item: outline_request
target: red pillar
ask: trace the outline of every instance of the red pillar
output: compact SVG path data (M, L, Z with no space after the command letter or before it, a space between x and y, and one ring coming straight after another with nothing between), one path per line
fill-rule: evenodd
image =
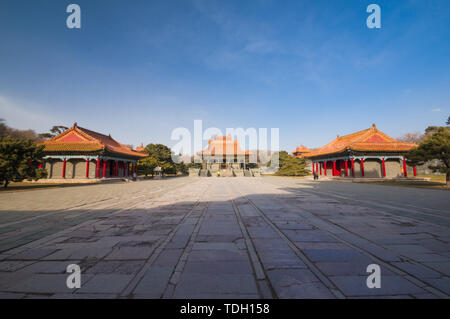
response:
M65 178L66 172L66 158L64 158L63 161L63 168L62 177Z
M348 160L345 160L345 175L347 178L348 174Z
M332 176L336 176L337 175L336 172L336 162L337 161L333 160L333 169Z
M361 174L363 178L364 176L364 160L365 159L361 158Z
M324 165L324 175L327 176L327 164L326 166L327 162L325 160Z
M106 166L107 162L105 161L103 161L103 176L101 177L106 178Z
M312 172L313 176L315 172L315 164L316 163L312 162Z
M354 168L354 158L351 158L351 174L353 178L355 177Z
M317 174L319 170L318 166L319 164L317 161L316 164L316 170Z
M97 161L96 165L97 163L96 170L96 178L99 178L100 160L99 156L98 158L97 156Z
M407 171L406 160L407 159L403 158L403 163L404 177L407 177Z
M413 173L415 178L417 175L416 166L413 167Z
M385 160L386 159L382 158L382 171L383 177L386 177L386 171L385 164Z
M87 162L86 167L86 178L89 178L89 158L87 158L86 164Z

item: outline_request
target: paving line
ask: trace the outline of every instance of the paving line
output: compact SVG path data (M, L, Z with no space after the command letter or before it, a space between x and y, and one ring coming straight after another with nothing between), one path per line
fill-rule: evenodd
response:
M271 228L283 239L294 252L309 269L330 291L336 298L340 299L344 299L345 295L327 278L325 274L310 261L306 255L302 253L300 249L274 224L267 216L255 203L239 190L238 190L242 197L246 199L260 214L260 215Z
M181 226L185 220L191 216L195 209L199 206L200 202L201 196L199 196L194 205L190 210L183 218L180 222L168 235L155 250L153 253L144 264L139 271L127 285L120 294L121 297L132 297L133 292L147 272L150 270L153 264L160 255L164 249L172 239Z
M0 224L0 228L14 225L24 223L35 220L58 214L75 211L77 214L79 209L89 209L85 213L91 212L93 210L108 208L113 206L127 202L131 202L137 198L140 198L146 196L146 194L141 194L143 195L136 196L117 202L113 202L110 204L105 206L101 206L106 202L110 202L119 199L118 197L110 198L91 203L73 206L65 209L58 210L51 212L39 215L40 216L35 216L12 222ZM158 188L158 189L152 192L146 193L149 194L157 192L162 188ZM75 217L80 215L76 214Z
M238 221L239 226L244 237L247 249L254 272L260 293L260 294L264 299L271 298L278 298L277 294L272 286L270 281L265 273L264 269L257 253L253 242L249 234L247 229L244 224L241 216L240 211L235 202L232 198L232 194L227 184L226 185L227 192L230 196L230 200L232 204L234 211ZM265 287L269 289L271 295L267 295Z
M325 194L349 201L359 202L365 204L367 204L383 208L388 208L406 212L418 215L422 215L430 217L430 216L439 219L439 218L445 220L447 223L446 227L449 227L448 221L450 221L450 217L444 216L437 214L422 212L416 210L412 210L404 207L387 204L383 204L370 200L361 200L348 197L342 195L329 192L310 189L306 190L302 189L298 189L298 191L308 193L313 193L317 195L321 195ZM421 222L425 222L429 224L435 225L437 224L425 220L419 219L409 216L399 215L404 217L408 217L415 220L420 220ZM439 224L441 227L445 225Z
M63 235L74 231L78 229L92 224L98 222L102 218L95 218L85 222L44 237L37 240L34 240L24 245L20 245L16 247L12 247L0 253L7 255L13 255L21 252L27 249L34 248L51 241ZM154 199L154 196L143 201L141 200L125 208L121 208L108 214L108 217L114 216L123 212L129 210L133 209L134 207L147 202ZM187 182L180 185L176 185L172 190L177 189L187 184ZM148 192L153 195L161 192L165 190L160 190L156 192Z
M293 205L295 208L300 210L310 215L311 216L306 216L302 215L302 217L306 217L310 222L323 231L327 232L331 236L339 241L340 241L354 249L375 260L381 265L382 265L393 272L399 275L413 284L433 294L437 295L442 298L448 298L449 296L444 292L432 286L425 281L419 278L413 276L397 267L386 262L381 259L376 255L340 237L334 233L322 228L321 225L316 222L314 222L314 218L319 220L328 225L342 229L346 232L356 236L382 249L392 252L394 252L381 246L363 237L356 233L354 233L339 225L325 219L311 212L306 209ZM416 262L407 257L405 257L406 260L412 263L417 264ZM280 204L286 207L287 205L281 200L279 200ZM429 269L426 265L418 264Z
M206 207L204 207L200 216L186 246L183 250L183 252L169 279L168 284L162 296L163 300L164 299L172 298L176 285L177 285L182 272L186 264L189 255L192 250L194 244L198 234L201 226L204 220L206 211L208 210L209 202L206 202Z

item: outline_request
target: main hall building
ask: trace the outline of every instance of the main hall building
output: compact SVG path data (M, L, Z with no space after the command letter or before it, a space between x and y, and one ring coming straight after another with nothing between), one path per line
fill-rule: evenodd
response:
M73 126L60 134L50 139L38 144L43 145L45 154L43 166L48 172L48 179L92 179L125 177L132 176L137 170L137 161L149 155L135 151L113 139L110 135L106 135L80 127L75 123Z
M405 154L411 149L418 146L416 144L403 142L395 139L378 130L374 123L371 128L343 136L337 136L337 138L324 146L305 155L306 158L312 161L312 170L320 175L329 176L361 177L378 178L387 178L416 176L416 167L409 167L406 163Z

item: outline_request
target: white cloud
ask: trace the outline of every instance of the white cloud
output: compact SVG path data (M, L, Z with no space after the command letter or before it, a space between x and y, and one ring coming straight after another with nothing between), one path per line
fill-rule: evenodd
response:
M414 91L411 89L404 89L403 92L404 94L408 95L412 93Z
M432 112L441 112L441 109L440 108L439 108L432 109Z
M272 41L260 40L262 41L253 41L249 43L245 46L244 51L251 53L264 54L272 53L278 51L279 51L280 47L279 46L276 42Z
M8 126L19 129L32 129L38 132L45 132L49 130L49 128L58 123L62 123L61 121L51 115L45 108L38 104L28 101L22 99L12 98L0 95L0 118L3 118Z

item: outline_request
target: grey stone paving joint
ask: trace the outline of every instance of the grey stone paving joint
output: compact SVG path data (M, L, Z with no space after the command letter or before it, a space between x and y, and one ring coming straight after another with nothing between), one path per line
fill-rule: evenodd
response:
M315 183L298 179L265 177L249 179L250 178L181 178L125 184L101 185L0 194L0 298L344 298L448 298L450 294L450 233L447 222L450 204L446 193L437 191L429 194L441 207L416 200L411 203L404 198L421 197L416 189L397 189L359 185L342 185L335 183ZM81 289L69 289L66 285L68 264L78 264L81 268ZM381 268L381 288L368 289L366 266L377 263ZM388 198L395 191L398 202L383 203L374 199L373 194ZM351 197L350 193L358 193L358 198Z

